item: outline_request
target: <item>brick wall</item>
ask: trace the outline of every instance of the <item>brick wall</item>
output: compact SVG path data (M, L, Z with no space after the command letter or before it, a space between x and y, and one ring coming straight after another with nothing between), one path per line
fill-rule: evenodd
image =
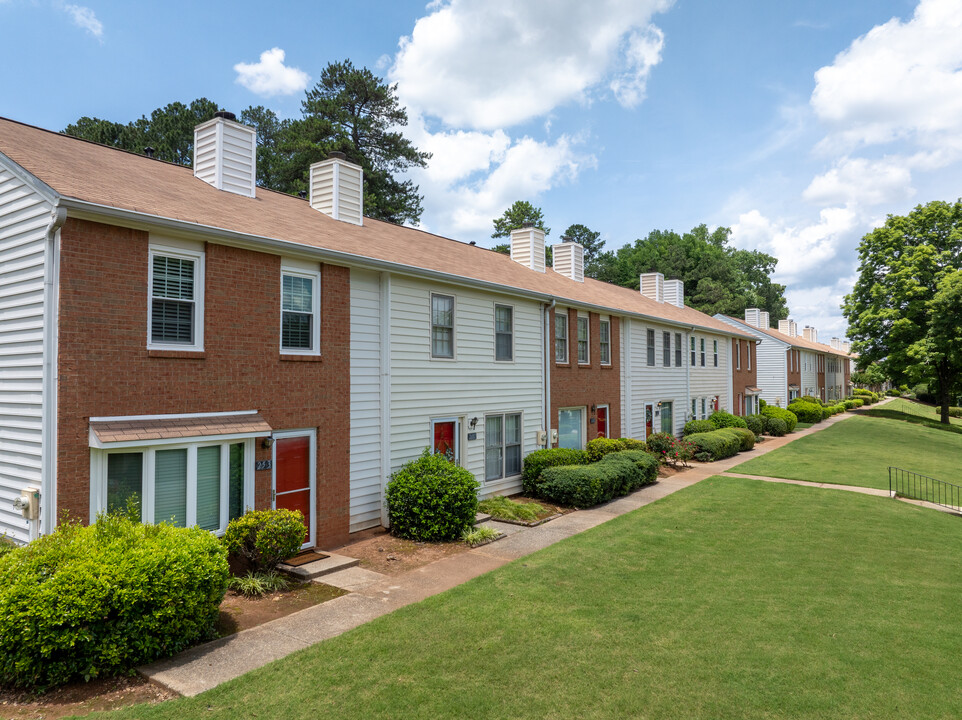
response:
M745 387L757 386L757 347L753 341L745 339L737 340L733 338L731 342L732 355L733 389L734 398L732 412L741 415L746 414L745 400L746 396ZM751 369L749 369L749 345L751 345ZM740 369L737 357L740 353Z
M611 339L611 364L602 366L600 360L600 314L589 312L589 365L579 365L577 350L577 310L568 307L568 334L569 350L567 363L555 363L555 309L550 310L550 358L551 410L550 427L558 429L558 415L560 408L585 406L587 414L585 443L598 437L596 412L591 413L591 407L608 404L609 410L609 437L616 438L621 437L620 341L620 320L614 317L610 317Z
M798 349L790 348L787 351L786 361L787 375L787 386L795 385L799 387L798 393L800 395L804 393L804 388L801 387L801 353ZM786 406L790 401L786 394L785 398ZM786 393L790 392L786 387Z
M274 430L317 428L316 528L318 546L335 546L347 541L349 524L349 346L350 342L349 269L330 265L321 266L321 358L283 360L279 353L280 256L212 244L206 245L205 282L204 354L147 351L148 233L69 218L61 233L61 262L58 403L58 509L87 520L89 512L89 478L88 417L105 416L258 410ZM268 470L255 472L255 508L270 507L272 472ZM271 451L257 444L256 459L270 459Z

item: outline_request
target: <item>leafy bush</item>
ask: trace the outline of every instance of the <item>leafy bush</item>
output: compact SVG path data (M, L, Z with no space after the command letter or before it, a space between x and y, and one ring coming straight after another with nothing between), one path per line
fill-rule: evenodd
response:
M286 589L289 585L288 579L276 571L260 572L249 572L244 575L229 578L228 588L249 597L259 597L272 592Z
M192 645L211 638L229 576L226 552L217 537L199 528L177 528L166 524L143 525L123 515L104 515L88 527L64 522L52 533L0 557L0 685L45 688L74 680L129 673L137 666L174 654Z
M842 404L845 410L851 410L857 407L855 400L847 400L842 400Z
M600 437L588 442L586 446L586 450L589 462L596 462L609 453L617 452L627 449L620 440Z
M807 396L802 396L796 399L795 401L807 402L821 406L823 404L819 397L811 396L805 395Z
M900 397L902 393L899 389L892 388L887 391L886 390L886 395L890 397Z
M586 465L547 467L542 473L538 488L539 495L549 501L562 505L583 508L590 507L618 496L625 495L656 479L659 464L657 459L645 451L632 450L608 454L598 462Z
M281 509L272 510L250 511L230 522L222 539L229 554L244 558L254 573L274 570L280 562L296 554L304 543L307 529L300 511Z
M865 389L857 388L853 390L853 395L862 400L865 405L870 405L878 401L879 397L873 392Z
M962 418L962 407L950 406L948 410L948 416L955 418Z
M479 485L470 472L438 454L432 455L426 448L420 457L408 463L392 475L386 489L386 496L392 535L418 541L439 541L459 539L463 531L474 523L478 507L477 492Z
M465 528L461 536L461 540L472 547L485 543L500 537L501 533L493 528L481 525L483 526L471 527Z
M624 450L646 450L646 442L632 438L619 438L618 440L622 445Z
M859 398L854 399L850 402L853 402L855 408L861 407L865 404L863 399Z
M649 451L651 455L661 463L674 468L681 467L689 467L689 461L694 458L694 454L697 448L685 439L676 439L668 434L668 440L666 441L662 438L656 438L656 446L660 449L656 452Z
M741 448L742 440L737 433L737 429L722 429L709 432L695 434L685 438L697 448L696 457L701 453L708 453L711 460L720 460L737 454ZM754 442L754 434L751 438ZM745 429L746 433L750 432Z
M763 434L765 429L765 416L758 414L754 415L745 416L746 426L757 436Z
M712 425L714 429L733 428L731 427L743 428L747 427L745 420L724 410L717 410L710 415L708 420Z
M760 411L764 409L768 404L764 399L760 398L759 397L758 403L759 401L759 409Z
M777 417L766 417L766 425L765 430L766 434L778 437L786 435L788 432L788 426L784 419Z
M792 411L775 406L767 405L762 410L762 414L770 418L774 417L782 419L785 423L787 428L787 432L793 432L798 422L798 418Z
M728 430L735 433L739 436L741 444L740 447L740 451L747 451L752 450L756 441L756 437L754 432L747 428L737 428L728 428Z
M805 423L817 423L821 422L823 418L821 405L803 401L797 400L788 405L788 411L794 413L798 420Z
M709 432L717 428L708 420L699 420L695 419L687 422L684 426L683 431L683 435L686 436L697 433Z
M647 448L649 452L660 458L665 456L672 451L675 438L670 434L663 432L656 432L649 436L647 440Z
M823 420L827 419L833 415L834 413L831 407L827 406L821 406L821 419Z
M525 492L532 493L544 469L549 467L571 465L580 465L588 463L588 456L586 452L574 449L558 448L551 448L534 451L524 458L522 473L523 488Z

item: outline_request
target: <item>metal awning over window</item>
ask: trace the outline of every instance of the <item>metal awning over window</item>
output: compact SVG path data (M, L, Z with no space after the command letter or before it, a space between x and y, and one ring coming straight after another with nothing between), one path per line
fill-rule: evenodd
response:
M186 441L195 442L207 440L222 441L268 436L272 434L272 428L256 410L229 413L212 413L168 415L104 417L91 417L89 423L89 447L104 449L180 443Z
M800 390L800 386L798 385L789 385L789 389L792 390Z

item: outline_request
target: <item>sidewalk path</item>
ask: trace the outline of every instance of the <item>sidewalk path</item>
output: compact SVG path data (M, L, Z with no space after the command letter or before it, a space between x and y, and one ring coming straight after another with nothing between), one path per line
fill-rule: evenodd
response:
M404 606L437 594L534 552L646 505L709 477L724 473L740 463L852 417L850 412L780 438L767 438L752 450L721 461L696 465L627 496L593 508L570 513L548 523L530 528L489 521L485 523L502 531L507 537L487 545L437 561L399 576L387 576L359 568L352 568L322 577L322 582L351 591L347 595L221 639L195 647L168 659L140 668L140 672L149 679L185 696L193 696L299 650L336 636Z

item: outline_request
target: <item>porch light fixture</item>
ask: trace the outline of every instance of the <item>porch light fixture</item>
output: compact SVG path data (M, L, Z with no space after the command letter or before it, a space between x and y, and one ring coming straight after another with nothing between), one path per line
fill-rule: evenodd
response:
M263 438L261 445L264 449L269 449L273 446L274 442L274 438L270 436Z
M473 417L469 422L471 428L474 429L479 421L479 417Z

